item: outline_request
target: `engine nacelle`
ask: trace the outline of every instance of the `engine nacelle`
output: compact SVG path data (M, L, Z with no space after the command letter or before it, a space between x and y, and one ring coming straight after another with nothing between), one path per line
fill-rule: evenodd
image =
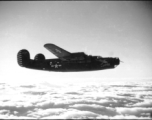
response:
M25 67L29 65L30 63L30 53L25 49L21 50L20 50L17 55L18 64L23 67Z
M36 55L34 59L36 61L37 61L41 62L45 60L45 56L44 55L39 53L39 54Z

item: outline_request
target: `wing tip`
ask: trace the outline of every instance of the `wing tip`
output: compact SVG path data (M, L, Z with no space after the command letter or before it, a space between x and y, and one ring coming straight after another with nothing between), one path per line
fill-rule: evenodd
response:
M53 45L55 44L49 43L45 44L44 45L45 48L51 45L55 46Z

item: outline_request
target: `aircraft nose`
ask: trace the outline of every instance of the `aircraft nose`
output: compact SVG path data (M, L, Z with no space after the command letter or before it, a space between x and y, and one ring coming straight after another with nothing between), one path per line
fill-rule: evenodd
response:
M115 64L118 65L120 64L120 62L119 58L115 58Z

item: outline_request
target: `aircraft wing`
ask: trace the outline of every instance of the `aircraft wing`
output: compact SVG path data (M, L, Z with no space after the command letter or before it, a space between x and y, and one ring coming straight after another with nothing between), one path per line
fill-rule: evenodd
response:
M61 58L71 55L71 53L53 44L46 44L43 46L55 55L60 58Z

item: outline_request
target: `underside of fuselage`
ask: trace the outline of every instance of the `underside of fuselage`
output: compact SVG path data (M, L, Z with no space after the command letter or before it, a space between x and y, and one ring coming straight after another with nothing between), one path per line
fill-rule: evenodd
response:
M25 66L28 68L40 70L50 71L61 72L71 72L86 71L91 71L98 70L109 69L114 68L114 65L111 65L107 63L98 62L94 62L80 61L63 61L59 59L50 59L40 62L32 60L31 61L29 65L30 66Z

